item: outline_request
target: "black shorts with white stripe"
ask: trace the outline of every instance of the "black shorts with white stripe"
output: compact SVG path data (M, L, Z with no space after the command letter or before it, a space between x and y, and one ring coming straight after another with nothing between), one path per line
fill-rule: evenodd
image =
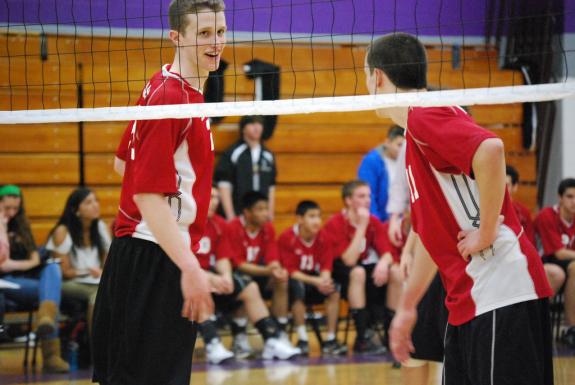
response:
M548 299L541 299L514 304L485 313L460 326L448 325L446 333L443 385L553 385L552 338L549 316Z

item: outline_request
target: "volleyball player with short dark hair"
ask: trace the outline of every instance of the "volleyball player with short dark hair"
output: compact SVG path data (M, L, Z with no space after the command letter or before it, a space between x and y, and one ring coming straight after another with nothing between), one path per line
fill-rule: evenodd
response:
M391 349L398 360L405 361L413 349L411 333L416 320L417 305L434 276L436 263L447 292L446 303L449 313L445 339L444 384L553 384L553 368L551 350L551 336L547 298L552 294L538 253L523 232L505 188L505 155L502 141L490 132L480 127L460 107L396 107L378 110L378 114L388 117L407 130L406 172L409 184L413 228L420 242L430 254L416 253L410 276L404 289L391 331ZM427 66L425 49L416 37L403 33L394 33L378 39L368 48L365 70L367 87L371 94L387 94L425 91Z
M196 322L203 322L214 312L207 275L194 255L205 229L212 182L214 147L208 118L185 118L130 122L117 153L123 176L119 213L116 220L115 235L102 276L94 311L93 339L94 353L94 381L106 385L156 385L160 384L189 385L192 356L196 334ZM202 89L210 71L217 70L226 40L226 24L223 0L173 0L169 7L170 29L169 37L176 47L173 63L163 66L146 85L138 102L139 106L204 103Z

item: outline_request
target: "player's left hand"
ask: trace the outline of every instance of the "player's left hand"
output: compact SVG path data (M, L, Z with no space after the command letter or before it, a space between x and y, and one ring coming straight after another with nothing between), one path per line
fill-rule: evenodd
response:
M504 217L500 216L498 220L496 232L487 235L479 229L469 230L464 230L459 232L457 237L459 241L457 247L464 260L468 261L470 256L478 253L490 247L495 240L499 230L499 226L503 223Z
M417 312L416 308L408 309L399 308L392 321L390 328L390 346L393 356L398 362L403 363L410 359L410 353L416 352L412 340L411 335L417 319Z
M377 287L380 287L387 283L389 278L390 263L385 258L381 258L376 265L372 274L372 276L374 283Z

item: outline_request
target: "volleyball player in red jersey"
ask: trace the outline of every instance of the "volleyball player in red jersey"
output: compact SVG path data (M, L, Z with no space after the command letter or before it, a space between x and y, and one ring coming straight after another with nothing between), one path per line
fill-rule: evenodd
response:
M265 341L262 357L267 358L288 359L299 353L287 342L280 338L280 330L277 324L270 314L263 300L257 284L245 276L233 271L232 267L231 258L234 253L227 245L227 224L223 218L215 213L220 202L218 188L212 188L206 231L200 242L200 248L196 254L202 268L207 271L212 289L214 302L217 310L225 315L230 315L242 305L248 317ZM218 364L231 358L235 355L226 349L219 338L215 313L208 320L200 324L199 328L206 346L206 355L209 363ZM237 336L232 325L235 347Z
M298 336L298 346L304 354L309 354L309 346L305 321L306 308L310 305L325 304L327 323L327 337L321 348L324 355L338 355L347 353L347 347L336 340L337 325L339 314L340 286L332 280L333 257L329 241L321 229L321 211L317 202L305 200L298 204L296 210L297 223L283 232L278 239L278 246L281 263L288 271L290 275L289 290L291 307L296 331Z
M214 312L207 274L203 271L194 254L205 228L212 183L214 147L208 118L194 118L133 121L128 125L129 139L122 141L117 153L124 169L119 212L116 220L115 235L103 273L95 306L93 331L94 381L106 385L159 384L188 385L190 380L192 355L196 333L196 322L202 322ZM176 47L173 63L165 65L147 83L138 102L139 106L204 103L202 89L210 71L217 70L226 41L226 24L223 0L172 0L169 8L170 30L169 37Z
M436 264L447 292L446 303L449 313L445 337L444 384L532 384L553 384L550 323L547 297L552 294L539 255L523 232L505 187L505 160L503 144L494 134L480 127L459 107L397 107L377 111L407 130L406 172L410 190L412 223L419 242L429 253L417 253L391 329L391 349L398 361L407 361L412 350L411 333L416 320L416 306L434 277ZM365 69L367 86L371 94L392 94L402 92L425 92L427 85L427 63L425 49L416 37L403 33L394 33L378 39L368 48Z

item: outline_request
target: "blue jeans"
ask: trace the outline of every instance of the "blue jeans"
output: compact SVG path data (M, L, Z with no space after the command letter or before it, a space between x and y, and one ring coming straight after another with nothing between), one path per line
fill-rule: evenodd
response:
M42 268L39 279L29 278L8 275L1 277L5 280L19 285L21 288L14 290L3 290L3 294L6 300L14 302L19 305L28 306L33 306L37 303L41 303L45 301L53 301L59 309L61 300L62 274L59 264L49 263ZM56 332L53 336L46 337L49 339L57 336L57 327Z

